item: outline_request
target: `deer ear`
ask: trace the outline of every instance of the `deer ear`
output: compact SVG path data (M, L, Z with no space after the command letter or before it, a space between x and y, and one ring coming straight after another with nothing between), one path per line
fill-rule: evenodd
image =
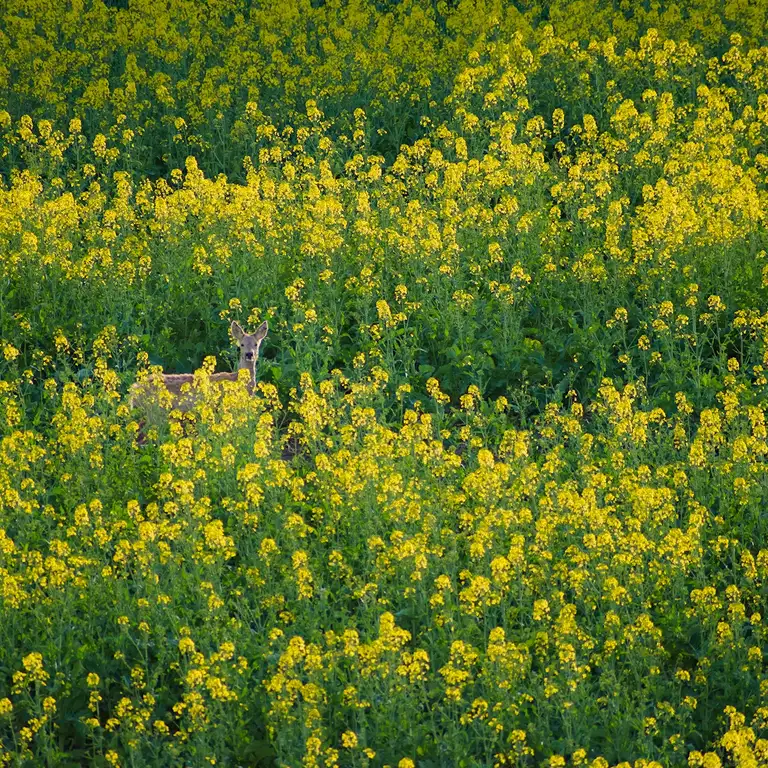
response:
M244 336L244 332L242 328L237 321L232 321L231 326L231 331L232 335L237 342L241 342Z
M253 335L257 341L261 341L266 337L268 330L268 324L265 320L257 329Z

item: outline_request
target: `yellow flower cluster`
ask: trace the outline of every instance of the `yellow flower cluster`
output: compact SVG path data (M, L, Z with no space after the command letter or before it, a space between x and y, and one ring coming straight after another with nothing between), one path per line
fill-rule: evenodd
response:
M764 45L768 4L745 0L638 3L591 0L437 2L180 0L131 2L7 0L0 13L0 534L0 766L21 764L367 766L410 768L423 765L745 768L768 765L767 663L768 565L768 257L768 50ZM229 321L269 325L251 394L248 377L219 382L210 373L237 358L224 334ZM134 381L159 381L160 363L168 373L192 368L190 408L180 408L159 386L157 402L138 404L126 394Z
M728 389L723 405L700 413L684 446L674 447L675 430L691 417L683 395L674 414L640 408L638 386L603 383L588 422L583 408L550 408L535 431L507 430L497 446L479 436L495 416L475 387L467 455L446 448L430 415L407 409L399 427L386 426L356 403L381 386L373 374L351 398L341 384L304 382L294 402L298 439L315 452L305 472L258 426L273 420L268 398L257 395L241 422L232 417L243 402L212 390L190 415L187 436L160 436L164 470L156 476L152 502L107 507L99 497L66 509L46 502L45 478L88 488L94 437L62 444L61 435L79 434L88 412L111 400L107 389L92 404L71 385L61 391L50 437L14 432L0 442L3 473L2 595L4 610L20 619L43 605L78 611L77 593L101 596L98 610L119 611L107 646L129 682L118 694L106 687L106 674L87 673L88 713L81 718L94 743L161 744L167 755L181 755L196 736L221 729L256 692L247 684L251 667L263 669L269 739L279 754L298 754L307 764L336 765L349 750L365 762L390 752L378 729L397 744L426 706L436 719L421 738L438 750L444 728L480 729L498 765L511 764L559 736L531 714L542 707L577 734L585 710L621 706L643 716L648 749L684 756L684 741L674 736L692 726L713 677L738 662L743 686L762 668L765 635L760 607L763 581L768 577L768 552L742 541L709 496L711 487L732 486L730 514L753 515L768 452L764 411ZM30 715L16 737L31 751L56 719L59 690L39 651L26 655L1 709ZM128 412L105 417L112 443L101 445L105 471L141 465L143 447L126 427ZM169 701L143 651L175 625L176 652L168 648L162 686L175 686L178 698ZM734 720L710 746L735 756L763 746ZM675 642L692 630L705 635L704 654L670 663ZM632 674L642 675L654 700L649 709L610 682ZM36 550L19 522L34 517L61 532ZM398 606L421 605L424 614L406 630L394 615ZM215 627L234 638L203 654L193 634L209 645ZM320 614L354 608L357 620L324 622ZM690 765L715 765L716 752L690 752ZM177 621L190 610L207 622L194 631ZM262 651L248 626L255 620L269 631ZM669 596L681 601L675 625L669 625ZM734 564L716 577L707 563ZM649 449L668 457L649 466ZM141 582L138 596L120 595ZM379 625L374 635L366 627L366 617ZM715 579L702 587L699 573Z

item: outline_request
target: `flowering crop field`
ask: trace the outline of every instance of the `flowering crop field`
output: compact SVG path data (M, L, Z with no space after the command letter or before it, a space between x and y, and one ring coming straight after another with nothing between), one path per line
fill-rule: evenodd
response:
M768 50L765 0L280 0L5 0L0 8L0 766L461 767L711 768L768 766ZM195 373L196 405L146 417L127 392L155 369ZM239 357L228 334L233 319L249 330L268 320L252 397L246 380L215 382L209 372L231 370Z

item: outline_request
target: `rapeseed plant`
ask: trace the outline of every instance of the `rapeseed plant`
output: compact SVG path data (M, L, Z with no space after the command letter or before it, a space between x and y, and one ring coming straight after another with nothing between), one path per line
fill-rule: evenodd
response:
M0 764L375 766L751 766L768 764L765 654L768 330L765 227L768 109L764 3L551 3L243 3L50 3L10 0L0 13L0 670ZM191 408L167 400L150 426L131 407L130 386L160 370L194 380ZM271 330L248 377L211 377L216 359L237 363L225 329L267 325Z

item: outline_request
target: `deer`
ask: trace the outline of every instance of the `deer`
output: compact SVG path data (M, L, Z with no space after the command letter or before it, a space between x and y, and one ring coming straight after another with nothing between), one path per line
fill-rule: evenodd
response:
M195 374L161 374L151 375L144 380L135 382L129 389L129 404L132 409L143 410L148 417L150 411L156 410L158 405L162 407L169 406L182 412L190 411L200 399L199 395L191 389L195 381ZM246 385L249 395L253 393L256 383L256 366L259 356L260 347L268 331L268 324L266 320L251 334L246 333L237 321L232 321L230 328L232 335L241 350L237 371L212 373L209 378L210 382L238 381L239 371L244 369L249 372L249 380Z

